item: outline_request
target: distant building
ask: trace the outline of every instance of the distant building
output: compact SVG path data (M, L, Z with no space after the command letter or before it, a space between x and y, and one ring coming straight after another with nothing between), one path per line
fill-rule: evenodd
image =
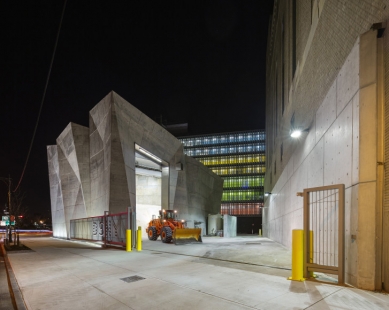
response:
M263 184L264 186L265 162L265 130L252 130L247 131L179 137L184 146L184 150L185 154L194 158L201 162L224 180L222 200L220 212L223 214L233 215L238 217L238 232L243 233L251 233L252 231L258 234L258 229L261 228L261 220L264 197Z

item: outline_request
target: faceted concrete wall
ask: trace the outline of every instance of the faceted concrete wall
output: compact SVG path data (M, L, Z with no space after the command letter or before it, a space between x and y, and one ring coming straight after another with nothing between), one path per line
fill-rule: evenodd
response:
M292 229L303 229L303 199L295 195L303 189L341 183L345 185L345 256L346 282L365 289L374 289L375 259L375 213L377 182L376 168L377 164L377 72L376 68L377 56L377 44L376 31L370 31L358 39L318 110L306 136L299 141L292 156L274 187L270 190L272 194L266 199L263 215L263 225L264 235L291 248ZM332 225L336 217L329 217L326 223ZM329 247L334 246L329 242Z
M63 195L64 215L68 233L70 219L103 215L105 210L111 213L126 212L128 207L132 207L138 213L138 207L143 205L154 213L157 200L162 208L178 210L180 217L188 221L188 227L202 227L205 235L205 221L208 213L217 213L220 209L223 182L221 178L197 161L184 155L181 142L148 117L115 93L111 92L90 111L89 119L90 129L71 123L57 139L59 173L52 167L53 181L49 181L55 197L55 172L59 176ZM159 196L151 194L157 189L148 184L145 188L141 186L142 178L138 177L139 203L137 197L135 173L135 144L163 161L160 183L160 192ZM49 153L49 163L56 157ZM56 203L52 198L52 208L57 209Z
M65 222L63 199L60 179L59 174L59 167L57 145L53 145L51 146L47 146L48 163L49 179L50 186L51 208L53 231L53 235L58 237L65 238L67 237L67 232Z
M180 217L189 220L188 225L190 227L197 227L202 228L202 233L206 235L206 223L207 215L216 213L220 211L220 204L223 188L223 181L220 177L216 178L214 173L209 169L205 168L203 164L196 160L188 156L184 155L184 170L178 172L178 180L175 195L175 209L181 210Z
M135 199L130 203L129 189L127 185L127 177L125 169L122 146L119 136L115 111L112 102L112 92L90 111L90 163L91 185L91 202L92 208L90 216L101 215L106 211L113 213L125 212L127 207L135 205ZM135 195L135 182L132 182L131 195ZM134 179L136 174L133 174Z
M89 128L72 123L70 123L60 135L57 140L58 159L62 193L63 197L64 213L67 231L70 232L70 219L87 217L88 211L90 208L90 185L89 162Z

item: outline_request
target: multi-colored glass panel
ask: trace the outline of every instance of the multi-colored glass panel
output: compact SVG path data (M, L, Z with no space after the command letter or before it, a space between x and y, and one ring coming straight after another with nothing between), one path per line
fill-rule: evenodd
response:
M259 132L234 133L214 135L210 135L193 137L185 137L180 139L186 148L187 147L206 145L226 144L240 142L246 142L261 141L264 145L265 141L265 131Z
M263 203L248 203L244 202L246 203L222 203L221 206L221 214L240 215L261 215L262 211Z
M222 214L241 215L260 215L263 204L263 191L265 168L265 131L257 131L240 132L188 137L184 137L180 139L184 146L184 150L186 154L195 158L208 167L215 173L224 179L221 212Z
M238 166L216 167L210 168L213 172L220 176L231 175L253 174L265 173L265 167L251 165L249 166Z
M244 155L223 156L205 157L201 157L195 158L207 166L228 165L234 164L255 163L259 164L260 163L265 163L265 155L254 154L248 154Z
M233 188L246 189L254 187L258 187L262 186L263 188L264 177L262 176L245 176L241 177L223 177L224 181L223 188Z

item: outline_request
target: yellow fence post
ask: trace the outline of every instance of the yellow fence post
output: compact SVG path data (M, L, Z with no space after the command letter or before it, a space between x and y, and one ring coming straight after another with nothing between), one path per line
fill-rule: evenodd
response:
M137 251L142 251L142 241L141 226L138 226L137 235Z
M126 250L127 252L131 252L132 251L131 246L131 230L127 229L129 230L126 230Z
M304 281L303 275L303 271L304 243L304 230L296 229L292 231L292 276L288 278L289 280L300 281Z

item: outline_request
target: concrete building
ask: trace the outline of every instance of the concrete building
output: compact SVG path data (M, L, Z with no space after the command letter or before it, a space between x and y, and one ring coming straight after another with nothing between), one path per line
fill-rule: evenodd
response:
M348 284L365 289L389 289L389 169L384 169L389 157L389 97L386 93L389 89L389 32L384 30L389 13L389 2L381 0L374 1L300 0L275 0L273 16L270 23L267 52L267 102L266 106L267 162L265 190L272 193L265 201L263 221L265 235L290 248L292 229L303 229L303 199L295 195L304 189L336 184L345 184L345 214L344 239L345 279ZM304 130L300 139L292 139L289 134L294 127ZM322 223L330 223L333 219L325 218ZM328 239L326 245L331 246Z
M224 180L222 202L219 213L223 214L237 216L237 225L238 233L252 233L258 234L258 231L261 227L261 220L264 195L263 189L265 169L265 130L251 130L249 131L231 132L215 134L209 134L179 137L184 146L184 150L185 154L195 158L209 168Z
M69 238L69 227L71 219L83 218L104 215L104 211L108 211L112 214L125 212L129 206L136 212L138 225L145 227L153 214L157 215L160 208L177 210L180 217L188 221L188 227L201 227L204 233L207 214L219 212L222 193L223 180L195 159L185 155L180 141L144 114L112 91L89 112L89 129L71 122L57 138L57 145L47 146L53 229L53 235L57 237Z

